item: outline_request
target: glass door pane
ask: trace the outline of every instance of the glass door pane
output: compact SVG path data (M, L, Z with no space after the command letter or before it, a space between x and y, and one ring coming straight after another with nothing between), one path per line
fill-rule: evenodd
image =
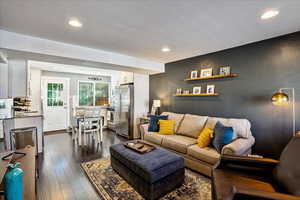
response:
M83 82L79 82L79 106L93 106L94 94L94 87L93 83Z
M47 92L47 105L48 107L57 106L63 106L64 98L62 94L63 92L63 84L61 83L48 83Z

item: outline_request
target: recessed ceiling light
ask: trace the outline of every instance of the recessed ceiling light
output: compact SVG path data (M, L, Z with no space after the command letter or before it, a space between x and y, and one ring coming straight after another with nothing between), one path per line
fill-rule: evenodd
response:
M278 15L279 13L279 11L277 10L270 10L265 12L261 15L261 19L263 19L263 20L272 18Z
M168 47L164 47L160 50L163 52L170 52L170 48Z
M82 23L76 18L73 18L69 20L68 23L69 25L73 27L80 28L82 27Z

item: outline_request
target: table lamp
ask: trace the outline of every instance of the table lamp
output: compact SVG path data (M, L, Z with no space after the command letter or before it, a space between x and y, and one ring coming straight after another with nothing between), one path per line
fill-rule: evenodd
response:
M161 101L159 100L153 100L153 107L154 107L156 111L155 112L156 115L159 115L160 111L159 113L159 109L161 106Z
M289 96L283 91L291 91L292 95L292 109L293 127L293 135L297 134L296 133L295 122L295 89L293 88L280 88L279 91L273 94L271 99L273 104L277 106L287 105L289 102Z

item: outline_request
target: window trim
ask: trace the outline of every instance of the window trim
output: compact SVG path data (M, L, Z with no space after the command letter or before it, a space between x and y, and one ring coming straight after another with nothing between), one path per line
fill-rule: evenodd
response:
M96 92L95 94L96 87L96 83L104 83L108 84L108 102L110 105L111 95L111 82L101 81L94 81L82 80L78 80L77 85L77 95L78 97L77 101L78 107L84 108L85 107L103 107L103 105L101 106L95 106ZM79 103L80 99L79 94L79 87L80 83L92 83L93 85L93 105L91 106L80 106Z

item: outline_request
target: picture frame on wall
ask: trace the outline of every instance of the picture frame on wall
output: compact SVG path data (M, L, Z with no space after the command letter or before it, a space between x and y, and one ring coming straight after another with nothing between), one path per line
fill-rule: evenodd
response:
M207 94L214 94L215 92L215 85L207 85Z
M230 66L226 66L224 67L220 67L220 75L230 75L231 74L231 70Z
M193 79L197 78L198 74L198 71L197 70L193 70L192 72L191 70L191 79Z
M201 72L200 77L207 77L212 76L213 69L212 68L208 68L206 69L202 69Z
M201 87L193 87L193 94L201 94Z
M182 94L182 89L181 88L177 88L176 90L176 94Z

